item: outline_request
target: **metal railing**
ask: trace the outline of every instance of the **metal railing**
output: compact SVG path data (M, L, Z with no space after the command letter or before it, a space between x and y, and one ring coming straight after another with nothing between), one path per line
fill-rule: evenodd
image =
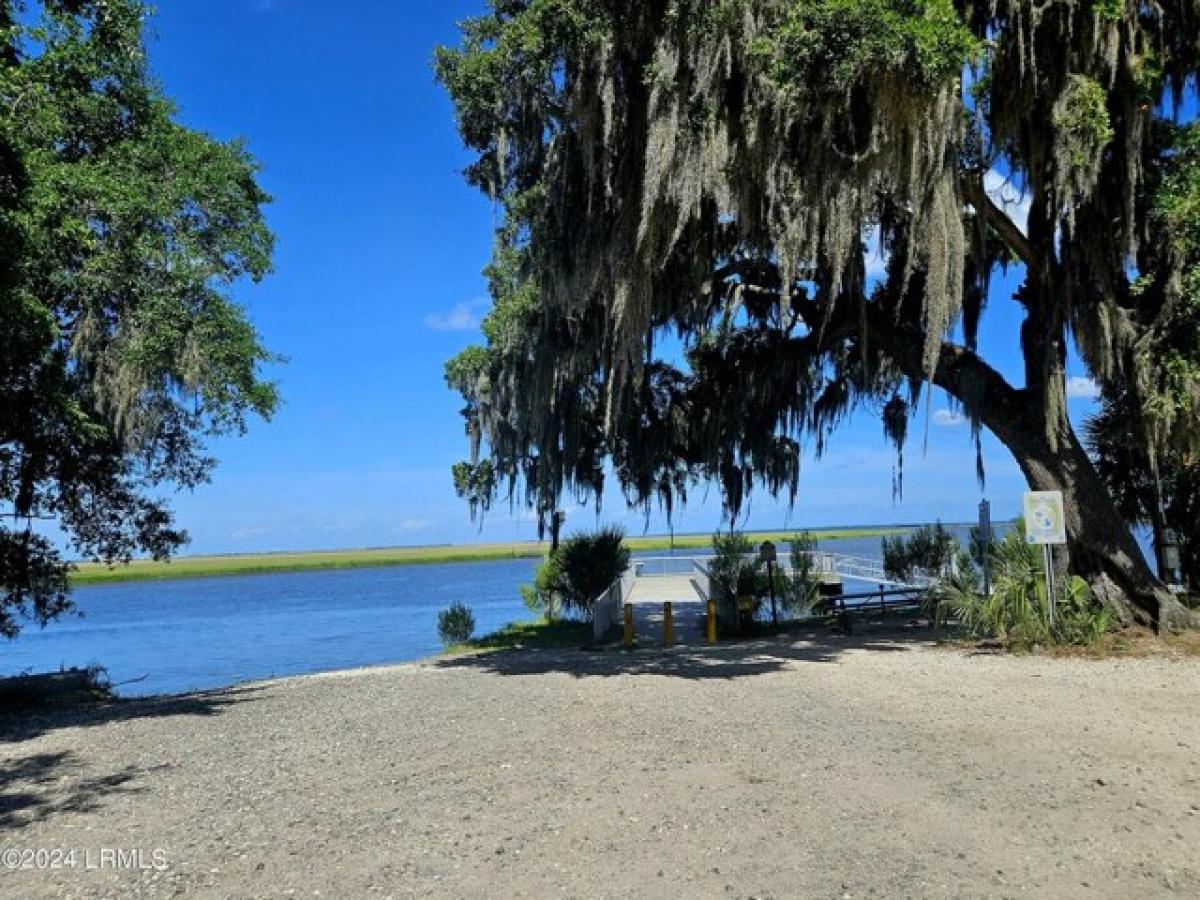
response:
M691 581L695 589L700 596L703 603L707 604L712 596L711 579L708 569L701 559L692 559Z
M687 575L691 573L697 560L709 560L714 558L710 555L701 557L693 556L641 557L633 559L632 564L638 577L659 577Z
M806 554L813 560L813 572L823 576L835 576L882 585L887 588L901 588L928 587L932 580L923 576L917 577L913 583L903 583L888 576L880 560L818 551ZM635 564L645 564L639 573L639 577L685 574L681 566L686 563L693 572L702 571L707 575L707 564L716 557L708 556L651 558L635 560ZM793 569L782 559L777 567L781 573L791 574Z

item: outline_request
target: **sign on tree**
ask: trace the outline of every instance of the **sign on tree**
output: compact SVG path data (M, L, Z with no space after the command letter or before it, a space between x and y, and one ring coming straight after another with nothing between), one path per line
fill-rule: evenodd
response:
M1028 544L1035 545L1061 545L1067 543L1063 496L1058 490L1046 492L1027 492L1024 496L1024 514Z

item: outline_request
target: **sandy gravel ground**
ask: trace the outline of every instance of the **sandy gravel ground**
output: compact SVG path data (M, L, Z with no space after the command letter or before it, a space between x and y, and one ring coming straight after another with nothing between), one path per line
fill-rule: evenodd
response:
M280 681L176 700L123 704L83 715L0 720L0 847L15 849L76 850L74 862L57 869L0 870L0 898L165 896L238 897L1109 897L1200 896L1200 668L1196 660L1068 661L984 655L928 648L913 635L867 634L762 643L738 649L499 655Z

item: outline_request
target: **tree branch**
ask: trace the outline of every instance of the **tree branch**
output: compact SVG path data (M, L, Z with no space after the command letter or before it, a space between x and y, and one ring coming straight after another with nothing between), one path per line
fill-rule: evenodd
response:
M1006 245L1028 266L1033 264L1035 257L1032 247L1027 237L1013 221L988 194L984 186L983 175L978 173L970 173L964 180L964 194L966 199L985 220L989 224L994 228Z
M933 377L933 383L953 396L1004 442L1019 438L1027 417L1025 392L1012 386L1003 375L975 352L951 341L942 341L937 365ZM872 304L867 304L868 340L873 341L909 375L923 376L925 363L923 358L924 336L919 330L898 324Z
M836 305L837 314L825 322L822 305L810 298L800 301L800 314L812 332L803 338L792 338L793 351L810 354L828 352L837 342L860 335L859 313L865 311L868 343L874 342L908 374L918 376L924 375L924 335L918 328L901 324L874 302L852 302L850 297ZM1001 374L974 351L950 341L943 341L934 378L935 383L969 407L976 405L982 422L1004 439L1000 433L1025 421L1024 392L1013 387ZM728 290L735 277L743 289L779 297L778 271L768 261L743 259L732 261L714 272L713 286L716 291ZM1024 252L1030 252L1030 245L1008 217L996 208L996 212L1020 238Z
M782 297L781 277L776 264L770 261L756 258L743 258L733 260L715 270L711 281L713 294L717 296L726 296L734 287L740 287L744 292L759 295L780 303ZM803 293L793 292L789 302L794 316L798 315L808 328L816 331L824 322L824 310L820 303Z

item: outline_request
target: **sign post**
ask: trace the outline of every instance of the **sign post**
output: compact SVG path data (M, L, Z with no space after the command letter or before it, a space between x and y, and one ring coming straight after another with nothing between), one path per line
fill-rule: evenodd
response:
M1048 623L1053 626L1055 619L1057 591L1053 560L1053 547L1067 543L1064 506L1062 493L1058 491L1044 492L1027 492L1024 496L1024 513L1027 541L1031 545L1043 546L1047 591L1047 609Z
M979 541L983 574L983 591L985 600L990 599L991 581L991 560L992 528L990 502L984 498L979 504Z
M762 543L760 547L760 558L766 563L771 605L772 621L773 625L778 625L778 619L773 572L773 567L777 557L777 551L774 543L768 540Z

